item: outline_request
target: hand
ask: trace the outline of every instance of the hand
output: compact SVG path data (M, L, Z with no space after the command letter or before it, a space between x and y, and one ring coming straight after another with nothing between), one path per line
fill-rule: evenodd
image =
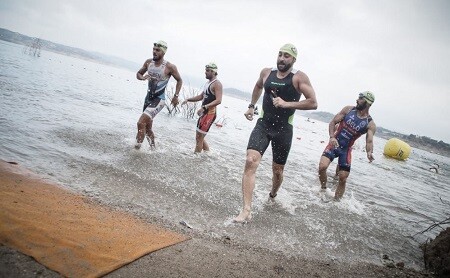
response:
M367 155L368 160L369 158L369 163L371 163L374 159L372 152L368 152Z
M144 75L142 80L144 81L150 79L150 77L147 73L146 75Z
M273 105L278 108L279 107L283 108L284 106L285 108L285 104L286 102L284 100L279 97L274 97L273 100Z
M251 121L253 120L254 110L253 108L249 108L245 114L244 112L244 116L248 119L247 120Z
M201 107L197 112L197 114L198 116L202 116L204 113L204 109Z
M175 107L178 105L179 101L177 96L174 96L171 101L171 104Z
M187 104L187 102L189 101L185 100L180 104L183 105Z
M332 137L331 136L329 142L336 148L340 147L339 146L339 144L336 138Z

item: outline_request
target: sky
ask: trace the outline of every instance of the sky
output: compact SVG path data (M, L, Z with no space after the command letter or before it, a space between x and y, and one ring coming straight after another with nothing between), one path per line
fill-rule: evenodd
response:
M450 143L449 105L450 97L450 0L345 0L339 1L307 0L279 0L275 1L257 0L229 0L225 1L175 0L154 1L150 0L109 1L103 0L0 0L0 27L31 36L70 46L120 57L141 64L152 55L152 44L160 39L169 43L165 58L177 66L185 84L196 86L199 80L204 80L204 66L213 60L219 67L219 78L225 88L234 88L251 93L263 67L275 67L279 48L286 43L293 43L300 52L294 67L307 74L316 93L319 106L317 110L335 114L347 105L354 105L359 92L369 90L375 94L375 102L369 111L377 125L400 133L420 135Z

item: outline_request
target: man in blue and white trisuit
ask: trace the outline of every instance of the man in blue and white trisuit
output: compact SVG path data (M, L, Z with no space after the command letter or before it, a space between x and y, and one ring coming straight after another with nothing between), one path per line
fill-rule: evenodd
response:
M277 68L263 68L253 90L252 99L244 116L249 120L253 120L254 108L264 88L263 103L259 118L251 134L247 147L246 161L242 180L243 206L242 210L234 220L236 222L245 222L251 219L251 209L253 192L255 185L256 170L266 149L271 142L273 156L272 167L272 188L269 194L270 198L275 198L283 180L283 171L290 151L293 134L292 120L296 110L312 110L317 109L317 102L315 92L306 74L293 68L297 55L297 48L291 44L285 44L279 49L277 61ZM300 101L302 95L306 98Z
M148 80L148 88L143 107L143 112L140 117L137 124L138 131L136 137L135 149L139 149L146 136L152 149L155 147L154 134L152 130L153 119L165 106L165 90L171 76L175 78L176 82L175 93L171 102L175 107L178 103L178 98L182 85L182 80L176 66L163 59L167 50L167 43L163 41L159 41L153 44L153 59L147 59L136 75L137 79L145 81Z
M353 144L361 135L366 134L366 151L369 162L374 161L373 152L373 138L376 131L376 126L372 118L368 112L375 99L373 92L365 91L367 92L360 93L355 106L346 106L337 114L334 117L329 124L329 130L330 140L321 157L319 164L319 177L322 189L326 189L327 177L327 169L334 158L338 157L338 170L339 182L335 194L335 200L340 200L345 192L346 182L350 172L351 164L351 153Z

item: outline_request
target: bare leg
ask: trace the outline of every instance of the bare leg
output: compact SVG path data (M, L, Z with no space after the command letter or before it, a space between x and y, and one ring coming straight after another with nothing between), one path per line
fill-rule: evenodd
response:
M335 200L338 201L341 199L345 191L346 183L349 173L350 172L342 170L340 171L339 172L339 181L338 186L335 192Z
M335 176L338 177L339 175L339 164L336 165Z
M275 198L280 187L282 183L283 179L283 177L284 165L278 164L274 162L273 163L272 168L273 172L272 183L272 189L269 195L271 198Z
M208 143L207 143L205 139L203 142L203 151L208 152L210 151Z
M152 126L153 120L150 119L150 122L147 124L146 129L146 137L149 143L151 150L154 150L155 148L155 140L154 132L152 130Z
M251 219L251 208L253 195L253 191L255 186L255 182L256 170L259 165L262 155L257 151L248 149L247 152L246 160L242 182L243 204L243 208L239 215L232 221L242 223Z
M321 189L326 189L327 178L327 174L326 172L331 162L329 158L325 156L321 156L319 164L319 171L318 169L319 174L319 178L321 185Z
M201 133L197 131L196 134L196 146L194 152L196 153L200 153L202 150L209 151L209 147L204 140L206 134ZM206 148L205 150L205 146L206 144Z
M137 131L135 148L138 149L140 148L143 141L146 133L147 133L147 128L146 128L151 120L151 118L147 115L143 113L140 117L137 123L138 133Z

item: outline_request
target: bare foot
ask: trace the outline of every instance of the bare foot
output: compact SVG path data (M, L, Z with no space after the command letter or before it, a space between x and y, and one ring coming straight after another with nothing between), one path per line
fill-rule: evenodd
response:
M147 136L147 139L149 143L150 147L150 148L153 152L156 148L155 145L155 142L154 135L150 136Z
M153 152L156 148L155 145L155 142L153 138L150 143L150 148Z
M238 223L246 223L251 220L252 216L251 211L250 209L243 209L237 217L233 219L233 222Z
M134 147L137 151L138 150L141 148L141 143L135 143Z

